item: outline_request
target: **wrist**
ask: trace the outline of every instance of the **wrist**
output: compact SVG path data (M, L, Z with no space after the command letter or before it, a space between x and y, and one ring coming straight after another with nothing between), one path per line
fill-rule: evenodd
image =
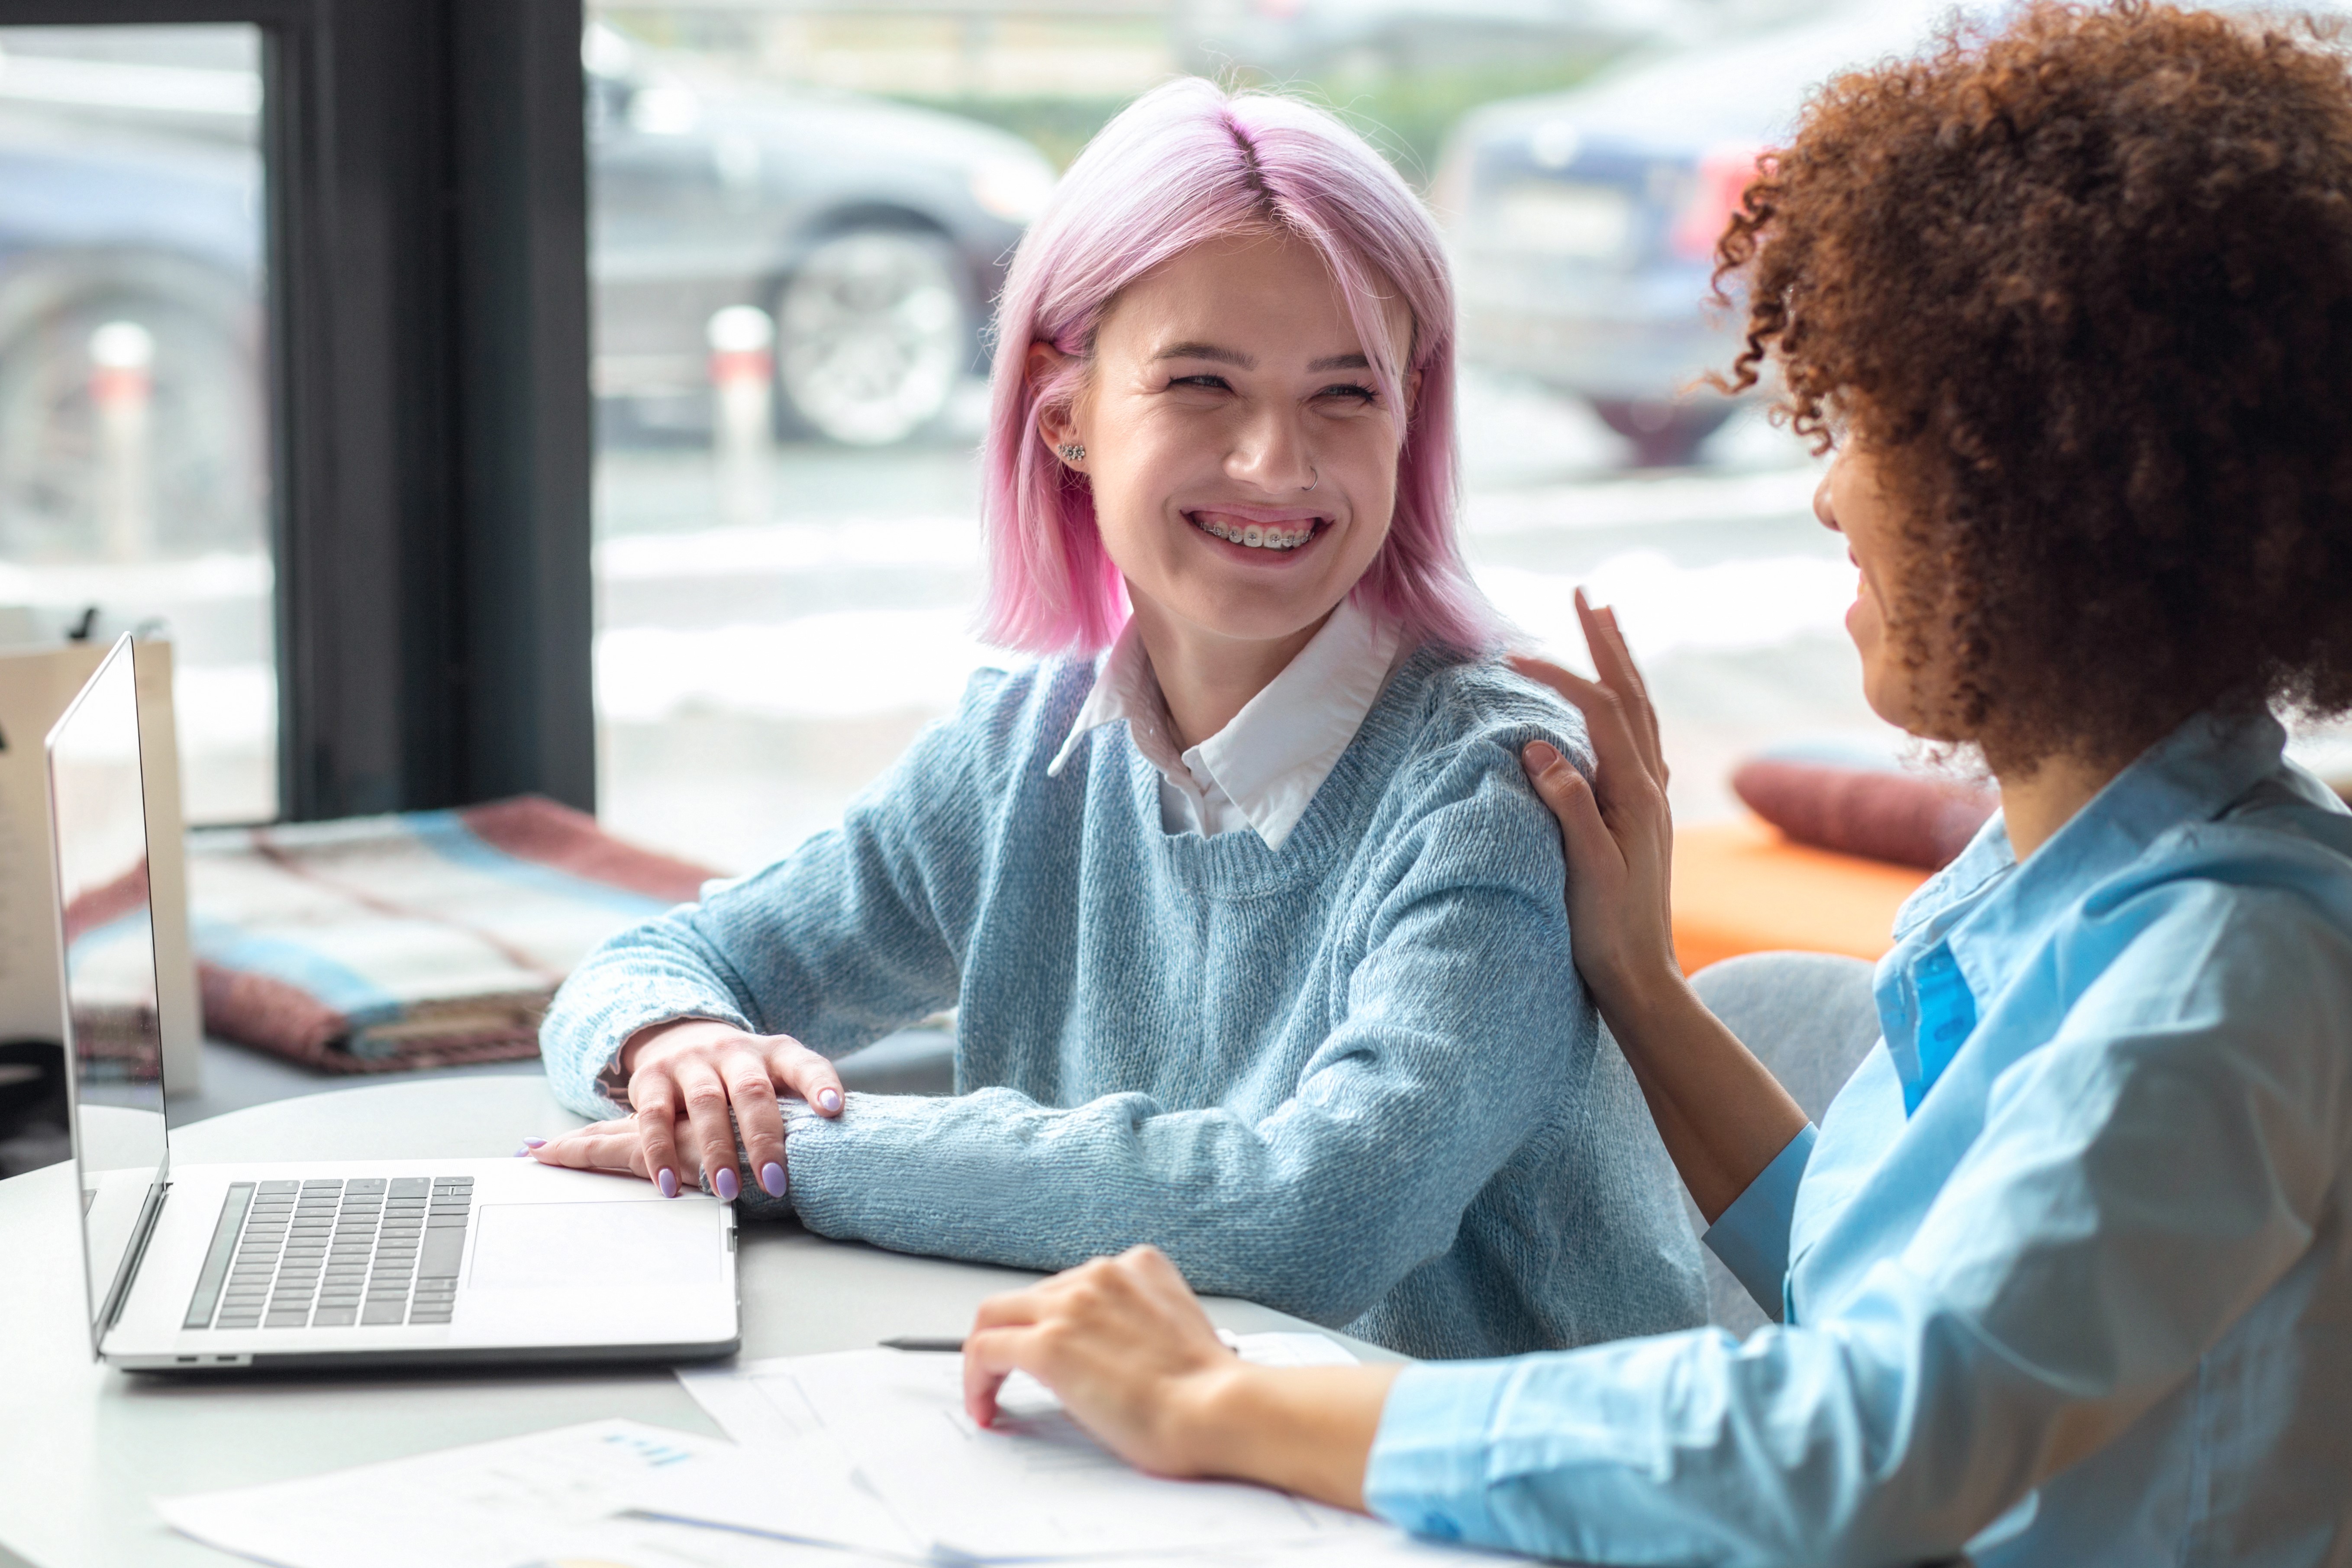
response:
M1165 1435L1166 1448L1184 1475L1255 1479L1244 1467L1252 1436L1252 1413L1263 1401L1252 1398L1251 1379L1262 1370L1234 1358L1184 1376L1163 1405L1171 1426Z
M1385 1400L1402 1364L1381 1363L1343 1367L1270 1368L1236 1363L1200 1375L1188 1399L1178 1449L1191 1474L1230 1478L1267 1485L1338 1507L1363 1510L1363 1481Z
M1588 984L1597 1010L1622 1049L1630 1056L1649 1055L1660 1041L1674 1039L1692 1009L1704 1009L1680 970L1671 965L1609 978L1605 984Z

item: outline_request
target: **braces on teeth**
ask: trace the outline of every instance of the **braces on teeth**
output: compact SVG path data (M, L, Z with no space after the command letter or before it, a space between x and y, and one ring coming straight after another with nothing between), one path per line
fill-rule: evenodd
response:
M1194 519L1197 526L1214 536L1251 548L1283 550L1295 549L1306 543L1315 535L1314 523L1294 530L1285 529L1277 525L1249 524L1237 530L1207 516Z

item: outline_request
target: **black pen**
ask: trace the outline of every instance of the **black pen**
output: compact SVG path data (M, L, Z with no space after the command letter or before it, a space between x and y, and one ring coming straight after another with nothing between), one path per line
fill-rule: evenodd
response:
M964 1341L961 1338L910 1336L887 1339L879 1342L881 1347L904 1352L961 1353L964 1348Z

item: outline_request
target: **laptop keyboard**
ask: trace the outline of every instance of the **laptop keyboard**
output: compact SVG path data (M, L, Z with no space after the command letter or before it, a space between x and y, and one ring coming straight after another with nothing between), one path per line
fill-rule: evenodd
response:
M318 1328L450 1323L471 1209L472 1177L420 1177L233 1183L227 1194L183 1326L188 1329Z

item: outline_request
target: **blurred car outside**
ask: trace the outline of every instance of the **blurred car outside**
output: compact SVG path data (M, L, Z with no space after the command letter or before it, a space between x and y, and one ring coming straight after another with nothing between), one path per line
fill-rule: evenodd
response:
M190 823L266 820L278 813L273 575L268 536L271 479L266 270L267 178L259 143L262 29L248 23L0 26L0 644L43 645L80 629L104 637L131 627L172 640L183 808Z
M263 289L266 175L258 153L258 61L195 29L8 29L0 44L0 560L138 561L265 546L269 459ZM1051 190L1055 170L1018 138L943 114L842 94L693 83L600 24L585 37L594 231L590 262L597 297L595 384L626 426L707 434L712 419L707 328L717 311L749 303L776 318L776 408L785 428L856 445L898 441L935 418L976 363L984 314L1011 247Z
M982 329L1013 247L1052 191L1056 171L1039 151L1015 136L953 115L832 89L729 79L691 57L656 54L604 23L591 23L584 38L593 200L591 266L595 295L594 384L611 435L709 432L712 416L705 330L719 311L751 305L774 318L778 432L866 447L904 440L940 417L961 380L982 367Z
M1207 66L1224 60L1278 76L1348 75L1351 60L1378 59L1395 69L1465 61L1487 62L1536 51L1601 46L1613 51L1642 42L1695 40L1812 9L1809 0L1190 0L1171 14L1188 58Z
M1839 71L1918 47L1950 6L1949 0L1869 0L1828 16L1712 46L1632 58L1573 90L1492 103L1466 115L1449 142L1431 195L1451 230L1462 309L1462 353L1472 363L1523 375L1586 401L1604 423L1630 442L1639 466L1686 465L1738 404L1695 383L1708 370L1727 370L1738 346L1738 317L1708 304L1713 248L1763 150L1788 132L1807 93Z
M1716 44L1632 58L1570 90L1494 102L1465 115L1448 142L1431 195L1452 231L1462 312L1462 353L1472 363L1523 375L1586 401L1605 424L1630 442L1639 466L1684 466L1739 404L1699 384L1706 371L1727 371L1739 345L1738 310L1720 311L1709 302L1713 248L1754 171L1757 154L1788 135L1807 96L1838 73L1917 51L1954 15L1997 22L2001 0L1864 0ZM2204 0L2211 8L2270 19L2312 16L2324 27L2347 16L2344 0L2276 5L2262 0Z
M8 29L0 50L0 559L128 561L257 545L267 515L268 433L262 363L262 169L254 137L261 87L250 39L218 27L124 39L87 29ZM107 58L143 44L171 59Z

